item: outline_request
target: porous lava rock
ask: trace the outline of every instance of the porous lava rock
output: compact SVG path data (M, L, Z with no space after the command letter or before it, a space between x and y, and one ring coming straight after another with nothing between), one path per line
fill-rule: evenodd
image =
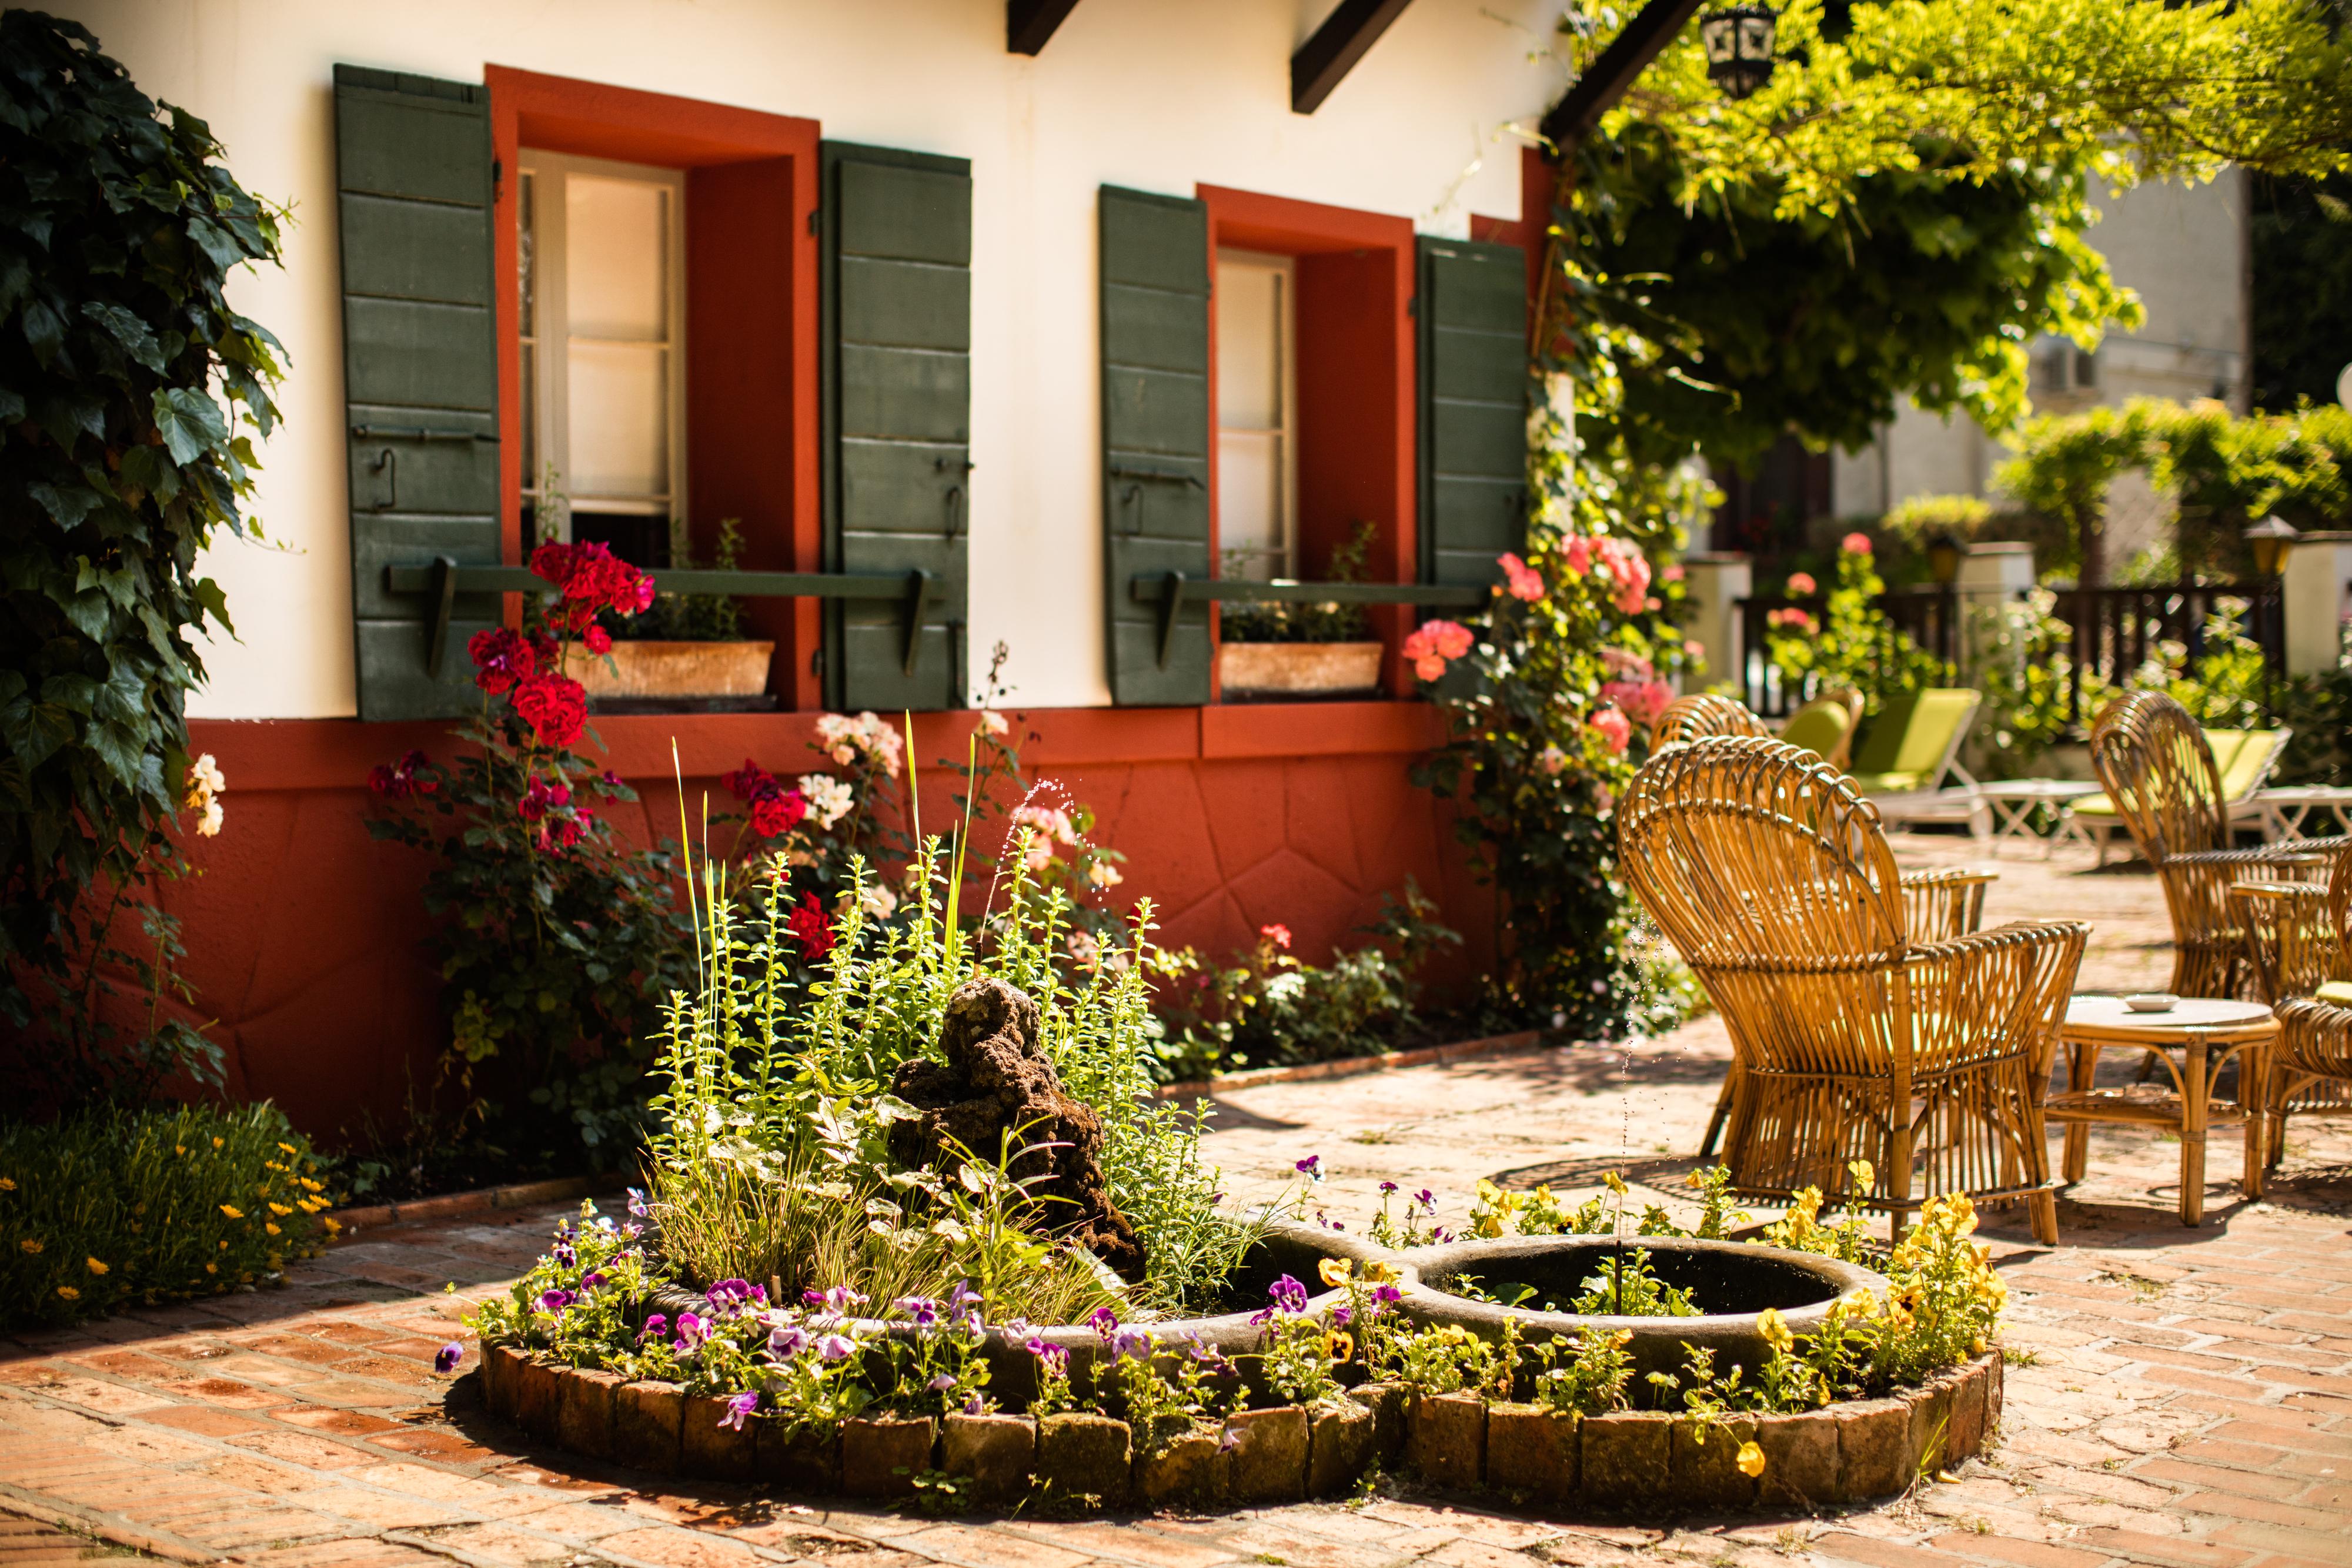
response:
M1039 1009L1031 998L1000 978L983 976L970 979L950 997L939 1042L945 1061L919 1060L900 1065L892 1092L919 1113L890 1126L888 1149L895 1163L908 1169L927 1165L946 1173L970 1155L993 1161L1007 1133L1031 1151L1013 1160L1009 1174L1026 1182L1037 1228L1081 1244L1125 1280L1141 1281L1147 1253L1131 1222L1111 1201L1102 1167L1103 1131L1097 1112L1066 1093L1051 1063L1038 1049Z

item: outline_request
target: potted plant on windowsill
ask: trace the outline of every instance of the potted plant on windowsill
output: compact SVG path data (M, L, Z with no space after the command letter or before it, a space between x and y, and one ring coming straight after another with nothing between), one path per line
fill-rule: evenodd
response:
M741 602L730 596L661 593L648 612L605 628L612 640L604 656L585 660L577 673L589 700L601 711L614 712L686 703L762 706L774 642L745 637ZM739 518L722 521L713 570L737 570L741 542ZM678 558L681 569L699 566L682 552Z
M1376 638L1362 607L1346 602L1233 602L1222 610L1218 658L1221 692L1226 701L1272 701L1378 695L1384 644ZM1348 543L1331 551L1327 580L1358 582L1375 532L1374 524L1363 522Z

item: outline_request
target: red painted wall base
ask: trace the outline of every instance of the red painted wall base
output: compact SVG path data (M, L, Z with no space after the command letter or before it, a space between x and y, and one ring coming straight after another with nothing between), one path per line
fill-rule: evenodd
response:
M188 844L199 875L164 889L163 904L183 916L196 1020L227 1049L231 1095L277 1100L305 1130L336 1142L358 1134L363 1112L395 1125L413 1082L423 1098L444 1040L436 975L422 952L424 856L367 836L367 768L414 746L446 758L454 744L439 725L305 720L192 723L192 749L216 757L228 783L222 835ZM1445 803L1409 783L1410 767L1442 737L1442 716L1425 705L1370 703L1147 710L1066 709L1023 714L1024 765L1097 811L1097 840L1127 854L1121 904L1149 895L1160 912L1162 941L1219 953L1254 940L1261 924L1284 923L1309 960L1366 940L1356 933L1410 874L1439 899L1471 942L1454 975L1476 972L1491 949L1491 894L1468 877ZM812 714L601 717L595 724L613 766L644 798L622 827L641 841L677 834L671 747L676 741L693 813L707 791L715 811L730 800L716 779L751 757L776 771L814 769ZM945 811L954 777L930 762L963 757L971 714L934 714L914 721L925 810Z

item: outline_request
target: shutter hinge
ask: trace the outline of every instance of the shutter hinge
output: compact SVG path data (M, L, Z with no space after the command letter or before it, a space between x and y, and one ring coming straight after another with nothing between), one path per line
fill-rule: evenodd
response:
M822 233L821 217L822 208L813 206L809 213L807 225L809 234L814 236Z
M1417 317L1418 296L1409 296L1406 305L1406 312L1409 317Z
M502 160L494 158L492 169L493 180L493 204L497 202L502 191L502 181L503 172Z

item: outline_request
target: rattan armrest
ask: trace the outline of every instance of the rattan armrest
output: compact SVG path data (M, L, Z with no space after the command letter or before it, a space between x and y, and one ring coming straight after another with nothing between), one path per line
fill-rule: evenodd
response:
M2330 923L2327 887L2322 883L2248 881L2232 883L2228 894L2241 926L2263 1000L2274 1007L2296 998L2308 998L2325 982L2347 978L2342 946Z
M1915 941L1936 941L1973 932L1980 923L1986 887L1999 877L1999 872L1988 869L1955 868L1906 873L1899 879L1910 936Z
M1915 944L1906 954L1906 962L1915 965L1968 959L1974 955L2020 947L2062 947L2071 943L2078 947L2085 941L2093 926L2086 921L2030 921L2008 923L1990 930L1969 933L1928 943Z
M2242 849L2203 851L2167 855L2163 866L2225 869L2244 868L2252 872L2267 868L2311 869L2320 874L2312 880L2324 881L2333 855L2352 846L2352 836L2342 835L2322 839L2313 839Z
M2037 1082L2047 1073L2056 1041L2055 1023L2063 1015L2091 926L2081 921L2017 922L1910 948L1905 964L1913 1006L1915 1065L1930 1070L1949 1070L1977 1060L2029 1052L2032 1075Z

